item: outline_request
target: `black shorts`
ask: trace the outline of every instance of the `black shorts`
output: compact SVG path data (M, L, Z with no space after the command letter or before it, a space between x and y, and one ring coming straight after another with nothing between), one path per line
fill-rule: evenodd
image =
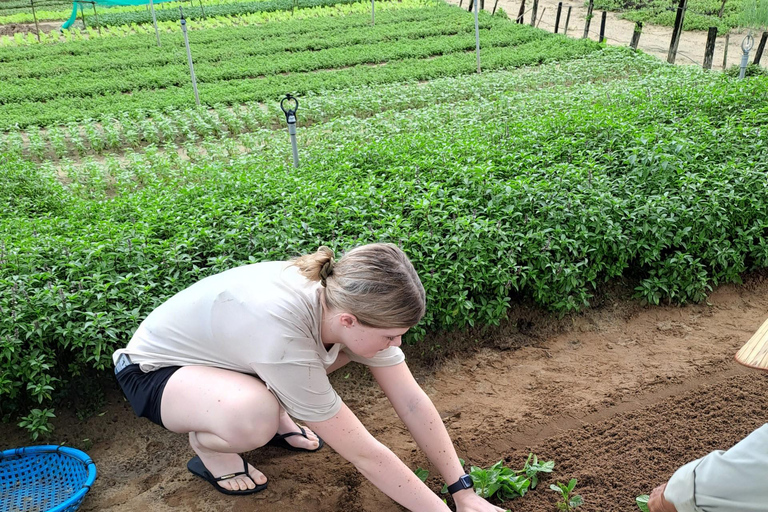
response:
M150 372L143 372L137 363L122 367L118 362L120 371L116 372L116 378L126 397L137 416L144 417L164 428L161 417L161 402L164 389L171 376L182 367L178 366L166 367Z

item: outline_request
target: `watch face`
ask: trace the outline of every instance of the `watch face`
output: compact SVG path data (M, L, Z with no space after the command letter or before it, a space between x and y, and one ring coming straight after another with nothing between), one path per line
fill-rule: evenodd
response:
M473 487L473 482L470 475L462 475L464 476L460 477L460 481L462 484L464 489L471 488Z

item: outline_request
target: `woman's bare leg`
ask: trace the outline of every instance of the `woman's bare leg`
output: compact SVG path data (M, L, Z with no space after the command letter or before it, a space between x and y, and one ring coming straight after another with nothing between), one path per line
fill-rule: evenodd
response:
M190 444L212 475L217 476L243 471L242 461L238 453L250 451L266 444L275 434L299 430L295 424L279 405L278 401L260 380L255 377L232 371L217 368L198 366L187 366L176 371L169 380L164 389L161 406L161 415L163 423L168 430L179 433L189 433ZM266 482L266 476L249 465L251 479L241 476L220 482L221 487L231 490L245 490ZM293 445L314 449L318 444L316 436L307 430L309 440L297 435L285 439Z

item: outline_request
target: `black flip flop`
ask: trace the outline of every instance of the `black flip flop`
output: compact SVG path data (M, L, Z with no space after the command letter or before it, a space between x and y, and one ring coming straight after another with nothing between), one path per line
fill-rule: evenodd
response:
M224 494L231 495L247 495L262 491L267 488L268 482L263 484L257 484L250 475L248 471L248 463L243 459L244 467L244 471L229 474L218 477L214 477L206 468L199 456L195 456L188 462L187 467L191 473L211 483L215 489ZM235 491L226 489L221 486L217 483L240 475L245 475L252 480L256 487L252 489L240 490Z
M318 436L319 443L317 449L309 449L291 446L285 439L289 437L298 435L308 439L305 429L303 427L299 427L301 432L291 432L284 434L276 434L267 444L267 446L275 446L298 452L315 452L321 449L324 445L324 441Z

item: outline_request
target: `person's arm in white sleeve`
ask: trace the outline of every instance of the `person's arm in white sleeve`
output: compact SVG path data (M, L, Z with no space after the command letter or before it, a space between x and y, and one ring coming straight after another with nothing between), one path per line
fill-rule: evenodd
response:
M649 502L650 512L673 512L668 508L660 508L665 500L678 512L765 512L768 508L768 423L759 428L727 451L715 451L702 458L685 465L674 474L663 490L663 496Z

